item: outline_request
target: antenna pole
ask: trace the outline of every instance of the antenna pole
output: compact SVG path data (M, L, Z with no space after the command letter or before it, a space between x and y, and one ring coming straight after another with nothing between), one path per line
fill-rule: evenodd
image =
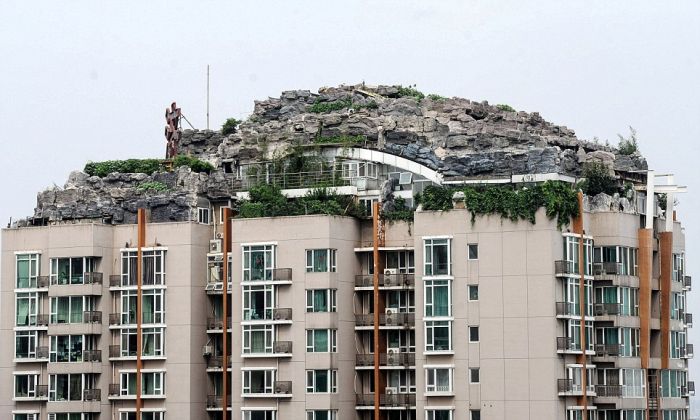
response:
M210 127L209 124L209 110L210 80L210 67L211 66L207 65L207 92L206 99L207 97L206 108L206 114L207 123L206 125L208 131Z

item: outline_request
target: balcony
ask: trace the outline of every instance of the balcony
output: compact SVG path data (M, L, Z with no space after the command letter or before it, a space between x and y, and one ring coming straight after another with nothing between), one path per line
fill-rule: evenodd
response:
M293 277L292 276L292 268L273 268L272 271L272 281L279 282L292 282Z
M12 400L19 401L48 400L48 385L36 385L34 393L30 396L28 392L22 394L20 390L16 391Z
M223 395L207 395L206 406L207 410L223 409ZM231 407L231 398L227 398L227 407Z
M36 358L39 359L49 359L49 347L47 346L38 346L36 349Z
M48 399L48 394L49 388L48 390L48 385L37 385L36 388L36 399Z
M683 316L684 324L688 327L692 327L693 323L693 320L692 313L684 313L684 318Z
M386 327L415 327L415 313L400 312L389 314L379 314L379 325ZM356 327L368 327L374 325L374 314L355 314Z
M49 315L42 314L38 314L37 316L36 314L36 326L48 327L49 323Z
M415 366L415 353L404 352L394 353L395 354L381 353L380 356L380 366L389 367L400 367ZM369 353L367 354L356 354L356 367L369 367L374 366L374 353Z
M623 274L623 268L622 263L614 262L599 262L597 263L593 263L593 268L594 276L619 275Z
M120 384L116 383L117 384L109 384L108 389L108 395L109 397L113 397L120 396L121 394L121 389Z
M120 287L121 285L121 280L122 276L120 275L110 275L109 278L109 287Z
M621 305L618 303L595 303L594 306L594 316L618 316L621 312Z
M274 321L292 321L292 308L274 308L272 312L273 317Z
M415 406L416 402L416 395L412 393L408 394L396 393L398 394L380 394L380 406L386 407L409 406ZM356 406L374 406L374 394L356 394Z
M292 354L292 341L275 341L273 344L273 353L276 354Z
M101 389L85 389L83 392L83 401L101 401Z
M556 316L580 316L580 312L578 309L579 305L574 303L568 302L556 302Z
M570 352L575 353L581 353L582 350L579 344L574 342L574 340L570 337L557 337L557 353L566 353Z
M109 325L112 326L117 326L121 324L121 313L110 313L109 316Z
M221 317L208 317L207 320L207 330L223 330L223 318ZM231 329L231 317L227 317L227 329Z
M692 280L691 276L684 276L683 281L683 285L685 289L690 290L691 290L692 286Z
M48 289L50 281L48 276L38 276L37 279L37 288L40 289Z
M222 370L223 366L223 356L219 355L220 356L212 356L208 358L207 363L207 369L216 370ZM227 358L227 370L231 369L232 360L230 354Z
M102 360L102 351L100 350L87 350L83 351L83 361L86 362L101 362Z
M83 323L88 323L101 324L102 322L102 312L100 311L84 311L83 314Z
M84 273L83 281L84 279L84 284L102 284L103 282L103 273L99 272L85 272L87 273Z
M687 388L686 386L688 396L694 396L695 394L695 390L694 381L688 381L687 384Z
M616 357L620 355L621 351L621 344L595 344L595 355L598 357L602 357L611 356Z
M595 385L595 389L597 397L603 397L601 398L609 397L618 398L622 396L622 385Z
M396 287L413 288L415 284L415 274L411 273L406 274L379 274L379 288L392 287ZM355 280L355 288L369 288L374 286L374 274L364 274L362 275L356 275Z
M121 350L121 346L119 345L110 345L109 348L109 358L118 358L122 357Z
M561 260L557 260L555 263L555 275L559 276L574 275L579 274L578 266L573 261Z
M686 344L685 348L680 348L680 357L686 359L690 359L694 357L694 351L693 344Z

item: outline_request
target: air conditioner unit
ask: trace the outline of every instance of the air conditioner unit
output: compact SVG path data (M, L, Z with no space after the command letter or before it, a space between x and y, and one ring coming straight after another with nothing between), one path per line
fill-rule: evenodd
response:
M388 315L394 315L398 313L398 309L396 308L386 308L385 310L385 314Z
M400 348L388 348L387 351L387 365L392 366L400 365L399 364L399 360Z
M400 353L400 348L387 348L387 354L390 355L395 355Z
M223 239L223 233L219 232L216 233L216 238L219 239Z
M397 313L398 315L398 310L394 308L386 308L385 312L386 316L386 317L385 321L386 325L396 325L397 323L398 318Z
M367 190L367 179L363 178L357 178L355 182L357 190L359 191L363 191Z
M222 240L220 239L213 239L215 240L210 240L209 251L211 253L221 253L222 251Z
M204 345L202 349L202 356L204 357L210 357L213 351L213 347L210 345Z
M398 274L398 269L394 268L385 268L384 270L384 274L387 275L393 275Z
M385 390L385 394L388 395L394 395L398 394L398 388L396 387L386 387Z

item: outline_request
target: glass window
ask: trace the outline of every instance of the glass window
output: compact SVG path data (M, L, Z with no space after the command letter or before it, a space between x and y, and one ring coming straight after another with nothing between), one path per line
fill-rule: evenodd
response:
M62 336L50 336L50 361L62 363L65 362L83 362L84 340L84 336L80 335L64 335Z
M307 352L329 352L333 353L337 351L336 336L337 331L334 329L306 329L307 346Z
M468 259L471 260L477 260L478 258L478 244L469 244L468 247Z
M137 342L136 331L135 327L134 329L120 329L121 347L121 357L135 357L137 353Z
M684 282L684 254L680 253L678 254L673 254L672 275L672 280L678 282Z
M242 420L276 420L276 411L272 410L245 410L241 413L243 413Z
M39 413L16 413L14 414L13 415L13 420L39 420ZM51 419L49 420L53 420L55 419Z
M481 410L470 410L470 420L481 420L480 411Z
M471 301L478 301L479 297L479 289L478 285L469 285L468 288L468 300Z
M36 326L37 324L38 309L40 306L40 300L37 292L33 292L31 293L16 293L15 297L16 309L16 326Z
M86 375L80 374L58 374L54 375L49 375L49 401L81 401L82 399L84 379Z
M453 410L449 409L431 409L426 411L426 420L452 420Z
M447 317L451 316L451 280L424 280L425 302L424 308L425 310L425 317Z
M273 309L275 305L272 285L258 285L254 286L243 286L243 319L247 321L250 320L271 320L273 317Z
M480 375L479 368L471 368L469 369L470 379L470 383L476 384L475 383L480 383Z
M337 420L337 410L307 410L307 416L306 420Z
M451 275L450 246L450 239L424 239L425 252L424 257L425 261L424 268L424 275L427 276Z
M621 369L621 374L622 396L626 398L645 398L646 394L646 390L644 370L640 369Z
M137 251L122 251L121 256L122 267L121 268L121 286L136 286L138 282L137 281Z
M425 321L426 336L425 351L452 351L451 342L451 321Z
M337 392L337 370L307 370L306 393L333 393Z
M624 327L620 329L620 339L621 349L620 356L625 357L639 357L640 340L638 328L632 328Z
M16 257L16 280L15 284L17 289L26 288L37 288L37 280L39 273L40 254L18 254Z
M32 359L37 357L36 351L37 343L37 331L15 331L15 359Z
M36 397L36 386L38 383L38 375L34 374L25 374L21 375L14 375L14 398L32 398Z
M686 387L686 372L679 370L661 370L661 396L667 398L671 397L676 398L683 397L686 392L684 391Z
M243 382L243 394L272 394L274 390L273 390L275 378L275 370L242 370Z
M311 250L306 250L306 272L336 272L336 249L313 249Z
M68 257L64 258L52 258L50 261L50 281L52 285L84 284L86 279L85 273L94 272L96 264L96 258L90 257Z
M445 368L425 368L426 378L426 392L452 392L452 368L445 367Z
M685 356L686 346L686 337L685 332L681 331L670 331L670 358L679 359Z
M259 245L255 246L243 246L243 281L273 281L274 258L273 245Z
M208 208L200 208L202 207L198 208L198 223L203 224L210 224L210 209Z
M93 307L92 296L69 296L65 297L51 297L51 307L50 322L53 324L60 324L69 323L73 324L78 323L83 323L85 319L83 315L85 311L91 311Z
M477 326L469 326L469 341L472 342L478 342L479 340L479 327Z
M165 285L165 250L142 251L143 273L143 277L142 281L143 285Z
M406 250L402 251L386 251L386 268L392 269L396 269L398 273L403 274L414 273L414 252L411 250Z
M336 289L312 289L306 291L306 312L336 312Z
M142 356L164 356L164 328L160 327L156 328L142 328Z
M165 383L165 372L142 372L142 379L141 381L142 395L155 396L161 396L165 395L164 385ZM122 372L120 375L120 395L125 396L129 396L136 395L136 372Z
M142 302L143 306L142 319L143 324L160 324L165 322L165 289L148 289L142 291Z
M267 324L261 325L243 325L243 354L273 353L273 345L274 329L273 325Z

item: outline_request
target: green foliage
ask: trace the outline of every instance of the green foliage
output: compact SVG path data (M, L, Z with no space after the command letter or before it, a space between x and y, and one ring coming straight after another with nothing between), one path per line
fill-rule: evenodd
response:
M398 97L412 97L419 101L425 98L424 94L415 88L415 85L406 87L398 86Z
M464 192L466 208L472 212L472 224L477 216L495 214L512 221L525 220L535 223L535 214L539 208L544 207L547 215L550 219L557 218L557 224L559 228L569 223L572 218L578 216L578 201L576 191L568 184L556 181L549 181L527 188L518 188L498 186L480 187L467 186L462 188L452 187L430 186L425 188L423 192L417 199L422 205L424 210L443 211L448 211L452 209L452 195L458 191Z
M126 173L143 173L149 175L163 170L163 161L160 159L129 159L125 160L117 160L98 162L88 162L84 168L84 172L89 175L92 176L104 177L113 172Z
M365 141L365 137L361 135L352 136L348 135L339 135L337 136L319 136L314 139L314 143L319 144L342 144L350 146L361 143Z
M625 155L631 155L638 151L637 133L635 129L630 126L629 128L630 132L629 136L625 137L619 134L618 135L619 140L618 147L620 154Z
M228 118L222 126L221 132L223 135L227 135L232 134L236 132L238 126L242 121L235 118Z
M369 101L365 104L352 104L351 107L354 110L359 110L364 108L369 109L376 109L378 108L378 104L374 100L370 100L372 101Z
M341 196L325 188L319 188L309 191L306 196L290 200L282 194L279 187L266 184L262 184L249 189L249 199L241 204L239 208L239 218L288 216L318 214L351 216L360 217L364 215L364 209L350 196Z
M138 185L136 189L141 192L163 192L169 190L168 186L162 182L154 181L149 182L144 182Z
M326 113L340 110L352 107L353 104L351 98L331 102L327 102L317 99L315 103L308 108L308 111L314 113Z
M437 94L431 94L427 95L428 98L434 101L443 101L447 99L447 98Z
M408 221L410 222L414 220L414 210L406 206L405 199L401 197L396 197L394 200L394 210L389 212L382 212L381 216L386 220L391 221Z
M506 112L516 112L516 110L514 108L507 104L499 104L495 106L500 110Z
M666 211L667 209L667 193L657 194L657 201L658 205L662 210Z
M583 177L586 179L580 183L580 189L587 195L594 196L600 193L604 193L610 195L616 194L619 190L616 179L610 174L608 169L602 162L589 162L584 166L583 173Z
M199 159L192 157L184 155L177 155L173 160L173 165L175 168L183 166L187 166L194 172L201 173L203 172L209 174L215 168L210 164Z

